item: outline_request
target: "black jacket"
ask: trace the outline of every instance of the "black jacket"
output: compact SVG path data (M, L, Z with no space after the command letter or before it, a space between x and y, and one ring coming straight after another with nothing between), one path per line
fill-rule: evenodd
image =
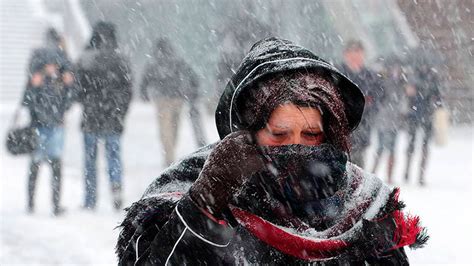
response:
M243 264L247 262L254 264L265 264L288 265L309 263L283 253L260 240L235 221L230 214L225 214L227 224L213 218L197 207L187 194L188 190L199 175L204 164L214 145L208 145L165 170L148 188L141 199L128 208L126 218L121 224L122 230L117 245L117 252L120 265L163 265L167 263L171 265L193 264L226 265ZM221 139L232 131L246 128L238 117L234 106L239 93L243 90L254 88L250 85L257 79L268 74L307 68L316 68L330 73L336 84L341 85L341 93L346 100L351 129L356 127L362 114L364 99L357 87L330 65L316 57L310 52L285 40L270 38L256 44L244 60L238 71L226 87L216 111L216 123ZM404 265L408 263L402 247L386 254L382 257L362 256L356 261L345 258L323 262L327 265L337 265L344 263L354 265L362 265L366 262L384 265Z
M342 64L339 69L353 82L358 85L364 94L366 100L364 112L358 129L356 129L352 135L352 139L353 145L364 147L370 145L370 133L374 118L381 104L383 104L385 96L382 79L374 72L365 67L364 67L357 73L353 72L346 64Z
M29 70L30 74L39 73L43 74L44 67L48 64L54 64L58 66L59 74L56 78L43 75L43 85L33 88L28 81L23 97L22 105L29 108L31 119L31 125L35 127L49 127L62 126L65 112L69 109L76 96L75 84L68 86L64 86L60 75L66 71L72 71L71 63L64 52L57 45L49 44L44 47L34 50L29 62Z
M132 75L129 60L122 54L118 48L115 26L111 23L101 21L95 24L93 30L89 45L78 62L77 71L77 77L80 87L78 94L79 101L83 106L82 131L90 133L121 134L124 128L124 122L132 97Z
M132 80L130 66L128 60L121 54L114 49L97 49L89 48L84 53L80 59L77 69L77 76L79 83L78 101L83 105L82 131L86 132L95 133L110 133L121 134L124 128L124 122L132 96Z
M365 67L364 67L358 72L353 72L347 65L343 64L339 67L341 72L349 78L353 82L358 85L364 94L366 98L366 104L365 109L364 116L371 116L375 112L376 112L380 105L383 101L385 96L385 92L383 86L382 78L378 76L375 72Z
M434 110L442 105L442 101L440 91L441 84L438 77L436 73L428 69L418 69L415 72L415 76L412 82L416 90L416 94L412 96L408 96L408 119L426 124L432 124L432 117Z
M28 86L25 91L22 104L28 108L30 112L31 124L34 127L53 127L62 126L64 122L64 114L70 107L74 100L75 90L71 87L66 87L61 84L54 84L57 82L51 81L47 81L45 85L38 87L34 87Z

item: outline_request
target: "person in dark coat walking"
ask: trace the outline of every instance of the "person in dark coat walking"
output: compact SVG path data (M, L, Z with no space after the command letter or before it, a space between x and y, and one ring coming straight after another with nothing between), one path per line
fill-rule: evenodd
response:
M387 170L387 179L388 183L392 183L393 170L395 163L395 149L398 132L402 127L403 116L406 110L404 110L406 106L405 102L405 89L408 84L406 75L405 74L402 60L394 55L385 59L384 64L384 73L383 84L385 97L381 103L374 120L377 130L378 142L375 153L374 165L371 172L375 173L380 163L384 151L388 151Z
M117 246L119 265L160 265L205 264L213 265L264 264L289 265L314 263L326 265L366 265L365 263L381 265L408 265L403 246L421 246L427 239L417 218L405 216L402 211L403 203L398 200L399 189L390 189L379 180L348 161L350 146L349 132L358 126L364 107L364 97L359 88L331 65L308 50L289 41L275 38L267 38L254 45L225 89L216 110L216 124L221 140L197 151L164 171L148 188L141 199L130 207L122 224Z
M161 141L165 155L165 165L168 166L175 160L175 151L179 129L180 117L183 105L188 102L190 108L189 110L191 121L197 142L200 147L206 144L204 133L202 128L199 109L197 107L197 100L199 96L199 81L197 75L191 67L181 58L176 53L170 41L165 38L160 38L156 44L153 53L153 59L145 68L140 88L142 98L146 101L153 100L156 106Z
M105 143L105 149L113 199L113 205L115 209L120 210L122 203L121 193L122 189L122 175L123 169L121 159L121 136L124 130L125 120L132 96L132 75L129 60L118 49L115 26L107 22L99 22L94 26L90 43L79 60L77 72L80 89L78 95L79 101L83 107L83 115L81 127L84 134L85 152L85 197L84 208L91 209L96 208L97 188L97 172L96 167L98 142L102 139Z
M425 185L425 174L429 151L429 145L432 135L433 114L436 109L442 106L442 101L439 89L441 85L437 73L432 69L430 64L424 60L420 60L420 63L414 67L414 76L410 84L406 89L406 96L408 100L408 112L406 116L408 124L408 135L409 137L406 158L405 181L408 182L410 174L410 170L415 146L416 134L418 130L422 131L421 161L419 171L419 177L418 181L421 186Z
M51 28L46 32L46 45L34 51L31 57L29 65L29 78L26 89L24 93L22 104L30 110L31 124L35 129L38 136L38 146L32 154L31 158L28 182L28 212L34 212L34 203L36 183L39 168L42 161L46 161L51 165L52 171L53 209L53 214L58 215L62 214L64 210L60 205L61 183L62 179L61 160L64 141L64 115L71 105L75 95L74 84L74 80L70 62L61 46L61 37L56 30Z
M369 69L365 65L365 53L363 44L359 41L355 40L348 41L344 50L344 62L340 67L341 72L347 76L351 80L360 87L365 97L365 109L359 126L352 134L352 145L351 160L357 165L363 168L365 167L365 153L370 144L370 136L376 113L384 97L384 91L382 87L382 82L375 72Z

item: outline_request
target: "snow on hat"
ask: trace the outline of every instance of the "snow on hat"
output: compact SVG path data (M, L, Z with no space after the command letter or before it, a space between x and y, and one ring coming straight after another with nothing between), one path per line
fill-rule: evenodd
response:
M336 87L341 97L344 107L344 111L347 118L349 129L354 130L360 122L364 108L365 102L364 96L356 84L350 80L341 73L333 66L317 56L310 51L287 40L270 37L256 43L251 49L244 59L236 72L226 86L218 104L215 115L217 128L221 139L230 133L241 129L245 129L249 127L245 120L241 119L238 114L237 107L237 102L241 94L246 91L256 89L255 83L263 78L280 73L299 70L304 71L315 70L324 72L328 78Z

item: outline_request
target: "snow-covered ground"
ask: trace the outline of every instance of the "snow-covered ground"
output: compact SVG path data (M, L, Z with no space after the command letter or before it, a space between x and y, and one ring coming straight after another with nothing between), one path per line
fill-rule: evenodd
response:
M116 213L112 208L105 162L101 157L99 161L99 204L96 212L85 211L80 208L83 198L83 179L82 175L83 153L83 145L82 136L79 130L80 110L76 105L68 115L64 160L62 201L68 212L64 216L57 218L51 216L51 205L50 170L46 165L41 168L37 187L36 212L30 215L26 214L26 181L28 157L13 157L6 153L4 142L7 129L15 106L1 103L0 110L0 194L0 265L19 264L74 264L89 265L116 264L114 249L118 231L114 229L122 218L123 213ZM462 127L451 130L449 144L444 147L437 147L433 145L427 175L428 187L420 188L415 183L416 172L413 166L413 178L411 184L404 184L401 179L404 166L403 153L406 142L406 135L402 134L397 147L398 164L395 171L395 185L402 187L401 197L406 203L410 212L421 216L423 224L427 226L431 237L426 248L407 252L412 264L472 264L472 220L473 216L472 195L473 161L473 127ZM126 205L138 199L146 187L160 173L163 158L158 138L158 130L153 106L134 102L127 120L127 128L123 138L123 149L125 200ZM189 120L183 119L179 136L178 155L182 157L196 148ZM209 140L217 140L217 135L212 116L206 115L204 119ZM378 174L385 173L383 164Z

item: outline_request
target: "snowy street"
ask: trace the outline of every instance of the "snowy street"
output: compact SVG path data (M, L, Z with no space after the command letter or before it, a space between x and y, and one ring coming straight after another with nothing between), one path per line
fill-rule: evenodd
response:
M49 265L57 264L94 265L112 265L116 263L114 247L119 231L114 229L122 218L123 213L116 213L112 207L108 179L103 156L99 157L99 204L96 212L82 210L83 190L82 168L83 160L83 144L82 135L79 130L80 120L80 109L76 105L67 116L67 127L64 160L64 170L62 202L67 211L64 216L55 219L51 214L50 168L45 165L41 168L38 182L36 212L30 215L26 213L26 181L28 157L12 157L6 152L4 143L6 131L14 109L13 105L2 105L0 115L2 121L0 135L2 140L1 151L0 185L1 191L0 217L0 265L22 264ZM442 147L432 146L432 155L429 162L427 177L427 187L419 188L416 184L414 166L411 184L404 184L401 179L404 166L403 153L406 143L406 137L403 133L397 147L397 165L395 171L395 185L402 187L401 197L407 204L407 210L421 216L423 224L428 227L430 238L426 248L412 252L407 252L411 262L415 265L426 264L472 264L472 201L473 129L466 126L451 130L448 146ZM123 150L125 193L126 206L139 198L146 187L160 171L163 157L160 153L156 121L153 106L134 101L128 117L126 131L123 138ZM196 148L189 120L183 118L179 135L178 155L182 157ZM204 120L209 139L217 140L213 117L206 115ZM386 169L381 165L379 175Z

